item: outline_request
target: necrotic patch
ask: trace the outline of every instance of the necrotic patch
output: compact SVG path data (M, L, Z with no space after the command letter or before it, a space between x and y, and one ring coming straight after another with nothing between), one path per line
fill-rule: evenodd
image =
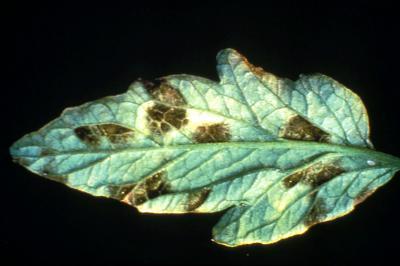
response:
M133 189L135 186L135 184L128 184L126 185L119 186L117 185L109 185L108 188L110 195L110 197L115 199L120 200L124 199Z
M82 141L90 145L98 145L100 141L98 132L96 131L98 130L94 130L92 126L80 126L82 127L75 128L74 131L77 137Z
M198 126L194 135L195 142L202 143L225 142L229 140L231 136L227 124L223 123L217 123L213 124Z
M186 208L186 211L194 211L204 203L208 196L211 190L210 188L202 188L202 189L189 193L188 196Z
M176 106L185 104L183 97L180 92L167 83L164 79L159 79L152 82L148 81L142 81L142 83L151 96L156 100L170 105Z
M315 141L322 142L327 142L329 139L329 134L325 132L319 128L315 126L301 116L296 115L290 118L290 119L283 129L281 130L280 135L283 138L295 140Z
M183 126L187 124L188 120L186 118L186 110L182 108L169 106L159 103L155 103L154 105L147 109L148 117L147 117L149 124L149 128L153 133L160 134L166 133L172 129L172 127L179 129Z
M133 137L133 130L126 127L115 124L101 124L97 125L91 125L78 127L74 129L76 136L82 141L92 146L96 146L100 143L102 138L105 138L113 144L124 143L129 139Z
M329 164L317 163L305 169L296 172L288 176L283 180L283 184L284 184L286 188L290 188L294 186L301 181L302 183L310 185L314 187L321 185L326 182L330 180L334 177L339 175L344 172L344 169L340 167L333 164Z
M125 198L124 200L133 205L136 206L140 205L149 200L155 198L168 192L169 186L166 182L165 177L165 172L159 172L146 178L137 184Z

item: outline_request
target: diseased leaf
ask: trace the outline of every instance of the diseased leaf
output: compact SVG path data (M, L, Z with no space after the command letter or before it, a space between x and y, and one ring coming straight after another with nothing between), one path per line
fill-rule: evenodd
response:
M93 195L113 198L134 206L141 212L162 213L213 212L226 211L213 230L213 239L220 244L231 246L255 243L267 244L304 232L314 224L334 219L349 212L375 190L387 182L400 168L400 159L373 150L369 137L369 129L367 112L358 96L331 78L320 74L302 76L296 81L280 78L252 65L236 51L227 48L217 55L220 83L190 75L171 75L152 82L139 80L133 83L125 94L108 97L65 110L60 117L39 130L25 136L12 145L10 152L15 160L33 172Z

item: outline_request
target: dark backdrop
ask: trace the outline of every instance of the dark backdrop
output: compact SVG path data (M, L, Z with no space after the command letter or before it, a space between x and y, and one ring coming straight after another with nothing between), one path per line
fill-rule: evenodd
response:
M322 72L338 80L360 95L369 111L372 129L372 140L378 150L399 156L399 113L398 93L399 43L397 39L399 24L395 8L391 6L379 7L374 6L308 7L298 4L279 8L241 0L242 4L177 6L144 5L141 1L128 6L68 5L41 6L20 4L9 24L16 26L15 63L16 76L3 99L3 125L9 125L2 137L5 141L3 167L3 191L7 198L3 203L7 210L2 215L4 233L1 238L2 250L16 249L19 254L11 256L14 261L21 259L36 262L62 263L83 262L134 265L139 262L224 263L238 263L299 264L308 263L351 264L355 262L398 260L398 241L400 234L398 215L400 186L399 175L378 191L352 213L335 221L315 226L304 235L291 238L269 246L254 245L230 249L211 242L211 229L222 214L169 216L141 215L134 209L113 200L93 197L39 177L12 163L7 153L8 146L24 134L37 129L60 114L63 109L105 96L121 93L138 77L149 79L169 74L188 73L216 79L215 56L221 48L232 47L244 54L252 63L280 76L296 79L300 73Z

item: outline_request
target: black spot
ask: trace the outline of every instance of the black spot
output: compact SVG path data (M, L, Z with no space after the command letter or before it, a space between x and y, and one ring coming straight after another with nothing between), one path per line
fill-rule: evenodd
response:
M341 167L330 164L317 163L317 164L311 166L307 168L294 173L284 178L283 183L286 188L290 188L294 186L301 181L302 183L310 185L314 187L319 186L346 171Z
M197 127L194 137L195 141L199 143L207 143L220 142L224 142L228 141L231 137L227 124L223 123L214 123L216 124L204 125Z
M211 190L210 188L203 188L194 192L189 193L186 207L186 211L190 212L194 211L203 204L206 200Z
M300 116L296 115L296 116L292 117L289 121L281 131L281 137L283 138L295 140L315 141L322 142L327 142L329 139L329 134L325 132L319 128L313 125L307 120Z

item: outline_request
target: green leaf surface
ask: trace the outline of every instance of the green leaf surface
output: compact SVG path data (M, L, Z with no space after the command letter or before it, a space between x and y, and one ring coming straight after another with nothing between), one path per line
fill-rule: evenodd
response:
M252 65L234 49L224 49L217 56L220 83L192 75L174 75L161 78L152 82L140 80L134 82L124 94L108 97L65 110L60 117L35 132L26 135L11 146L10 151L15 161L37 174L94 195L113 198L134 206L141 212L160 213L206 213L224 211L223 216L213 230L213 240L221 244L231 246L255 243L267 244L304 232L312 225L337 218L349 212L375 190L387 182L400 168L400 159L374 150L369 137L369 126L367 112L359 97L341 84L323 74L303 75L296 81L280 78Z

